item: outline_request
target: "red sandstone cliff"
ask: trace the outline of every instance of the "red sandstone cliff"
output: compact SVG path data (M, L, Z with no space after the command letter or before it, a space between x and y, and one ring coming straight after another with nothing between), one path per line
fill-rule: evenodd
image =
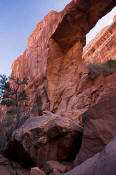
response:
M116 72L105 74L101 71L97 76L91 79L88 75L88 71L86 66L86 62L103 62L109 59L114 59L116 48L115 44L116 36L116 23L115 18L113 24L104 29L83 49L83 45L85 45L85 35L96 23L102 16L112 9L116 2L115 0L99 0L95 1L89 0L73 0L63 11L59 13L52 11L38 24L35 30L29 38L26 50L13 64L12 69L12 76L21 78L26 77L30 80L27 89L30 101L29 102L33 109L32 115L41 115L41 116L35 118L31 117L18 129L13 133L10 141L5 150L5 152L9 157L14 159L27 166L32 166L32 162L39 166L46 165L43 168L45 172L51 168L49 173L45 174L53 175L55 165L55 173L60 175L69 169L53 161L52 168L48 160L66 161L73 160L76 156L75 164L79 164L92 156L96 153L102 151L105 145L109 143L112 139L116 137L115 124L116 123L115 116L116 110L115 106L116 98L115 94L116 90ZM83 175L87 174L86 168L97 160L98 156L95 156L86 163L82 164L82 168L79 168L79 172L77 171L70 174L79 174L84 167ZM86 123L84 124L84 128L79 126L76 119L86 110L88 111L83 115L86 119ZM106 152L104 157L112 151L116 152L111 144ZM95 171L96 175L102 175L93 169L89 172ZM62 171L58 166L68 169ZM100 153L99 156L102 160L103 153ZM40 170L36 168L35 171L41 172L43 174ZM46 115L42 115L46 111ZM114 140L113 146L116 144ZM75 120L74 123L71 119Z
M109 77L105 77L101 75L97 80L91 81L88 77L88 73L82 61L82 45L81 40L76 43L68 52L64 52L57 42L52 38L52 34L54 36L57 31L62 20L61 14L56 12L52 11L45 17L43 21L38 24L35 30L29 38L28 43L26 50L13 64L12 69L13 69L12 74L13 76L21 78L24 77L28 77L29 83L27 90L30 98L30 104L35 107L34 114L39 115L43 113L43 111L50 111L55 113L59 113L74 118L71 116L78 116L84 111L96 103L101 95L108 86L103 83L107 82ZM104 29L84 48L83 53L83 59L86 62L103 62L109 59L114 59L115 55L116 48L115 43L116 21L114 20L113 24L109 26Z

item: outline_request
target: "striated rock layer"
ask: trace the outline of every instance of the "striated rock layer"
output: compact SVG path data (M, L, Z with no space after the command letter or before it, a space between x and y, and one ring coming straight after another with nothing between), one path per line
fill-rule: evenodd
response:
M13 63L12 70L12 76L21 78L26 77L29 79L29 83L27 89L30 99L30 105L33 106L33 115L42 115L44 111L50 111L54 113L60 113L69 112L72 116L72 112L79 114L78 113L78 109L85 110L88 106L92 104L93 99L90 98L92 91L96 91L95 88L97 87L92 87L94 90L90 90L92 83L88 80L87 76L87 72L82 63L82 59L83 45L85 45L85 36L96 23L98 20L100 18L113 8L116 2L116 0L99 0L95 1L89 0L72 0L66 7L62 12L58 13L53 11L48 14L37 26L35 30L29 38L27 47L23 55L22 55ZM86 89L84 93L83 94L83 89ZM88 85L85 83L88 82Z
M89 43L84 49L83 52L83 60L87 62L96 63L101 63L111 59L116 59L116 17L115 15L112 25L110 25L101 30L102 31L98 33L94 39L90 42Z

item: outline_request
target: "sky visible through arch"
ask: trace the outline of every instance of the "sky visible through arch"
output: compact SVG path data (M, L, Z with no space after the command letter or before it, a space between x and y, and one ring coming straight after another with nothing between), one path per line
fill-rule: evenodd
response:
M4 74L9 75L11 72L11 66L13 62L17 57L23 53L26 47L28 35L29 36L35 28L37 23L41 21L48 12L52 10L60 11L64 8L66 4L67 4L72 0L0 0L0 74ZM87 38L87 42L88 42L105 26L111 23L113 18L114 14L116 14L116 8L114 8L111 13L107 15L107 17L97 24L95 28L88 33Z
M99 20L94 28L87 34L86 39L87 43L93 39L99 31L105 27L105 26L110 25L113 21L114 15L116 15L116 7L114 8L113 8L111 12L110 12Z

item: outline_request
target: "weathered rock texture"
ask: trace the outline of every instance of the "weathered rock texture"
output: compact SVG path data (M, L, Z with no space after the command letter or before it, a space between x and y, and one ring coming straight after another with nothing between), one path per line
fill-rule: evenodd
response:
M115 15L112 25L108 26L103 29L102 30L101 32L97 34L95 38L90 42L89 43L84 49L83 52L83 59L85 62L94 63L101 63L111 59L116 59L116 20L116 16Z
M109 143L101 153L97 153L96 155L84 162L79 166L78 166L72 170L65 174L66 175L115 175L116 173L116 164L115 166L116 158L116 139L113 140L113 141Z
M111 26L107 27L85 48L83 54L83 47L85 44L85 36L101 17L111 10L116 5L116 0L73 0L63 11L59 13L52 11L38 24L35 30L29 38L26 50L13 64L12 68L13 70L11 76L22 78L26 77L29 79L29 83L26 89L29 96L29 103L33 116L43 115L44 116L34 118L32 117L18 130L14 133L11 140L6 148L6 152L9 157L17 160L21 163L30 166L33 162L40 167L48 160L71 160L80 147L80 138L82 134L78 125L68 118L75 120L81 117L87 109L90 108L86 123L84 127L84 131L82 145L80 152L76 159L77 165L92 156L97 152L101 151L104 147L112 138L116 137L115 129L113 130L115 123L114 117L115 111L115 97L113 97L116 89L116 73L105 75L102 73L94 79L90 79L88 75L88 71L85 66L86 62L92 62L92 60L100 62L102 56L104 61L114 58L116 49L115 44L116 34L115 36L116 24L115 20ZM56 168L51 175L60 173ZM111 48L109 53L104 53ZM111 123L110 127L108 124L109 120ZM102 136L102 132L107 134ZM53 115L54 112L58 115ZM47 113L46 116L42 114ZM98 112L102 112L99 115ZM104 108L105 105L107 109Z
M75 158L75 154L79 151L81 145L82 133L82 129L77 123L72 121L69 119L55 115L51 114L47 114L36 118L33 117L27 120L24 125L14 132L13 136L12 136L11 140L7 146L5 153L11 158L16 160L20 162L23 166L31 166L33 165L31 160L34 160L33 161L36 165L41 167L46 161L51 160L58 160L60 161L67 160L67 161Z
M33 106L33 114L42 115L44 110L52 111L54 113L67 112L71 112L88 107L88 103L87 94L89 97L87 90L84 94L80 93L86 81L88 81L86 77L86 71L82 63L82 56L83 46L85 43L85 36L96 23L98 20L100 18L113 8L116 2L116 0L99 0L95 1L89 0L73 0L63 11L59 13L52 11L45 17L43 21L38 24L35 30L29 38L28 43L26 50L13 64L12 69L12 76L21 78L26 77L30 80L27 89L30 99L30 105Z

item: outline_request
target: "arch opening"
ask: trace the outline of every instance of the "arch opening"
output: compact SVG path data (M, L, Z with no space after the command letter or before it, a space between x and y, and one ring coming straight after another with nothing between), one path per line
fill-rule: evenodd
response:
M108 27L107 26L112 24L114 17L116 18L115 16L116 14L116 5L109 13L104 16L99 20L94 28L89 31L89 33L87 33L86 38L86 46L93 38L94 40L94 38L104 27Z

